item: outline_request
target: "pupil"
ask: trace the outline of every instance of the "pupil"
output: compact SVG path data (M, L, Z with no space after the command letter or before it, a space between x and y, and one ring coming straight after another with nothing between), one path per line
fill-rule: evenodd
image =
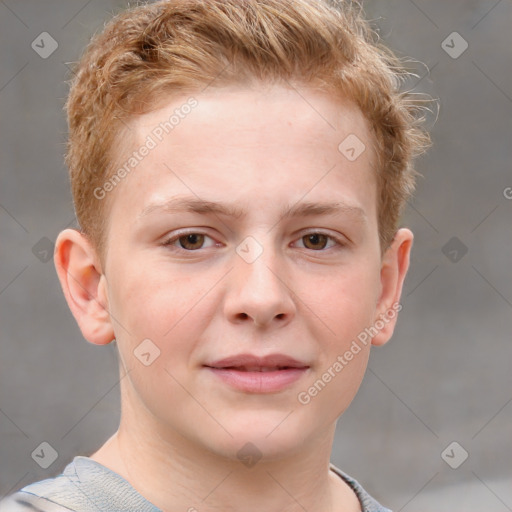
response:
M314 249L323 248L326 246L327 238L325 235L319 234L310 234L312 235L307 235L306 238L308 242L308 244L316 245L317 247L313 247ZM318 248L318 243L322 246Z
M204 235L198 234L189 234L187 235L186 235L180 239L180 245L185 249L192 249L197 248L201 246L203 242Z

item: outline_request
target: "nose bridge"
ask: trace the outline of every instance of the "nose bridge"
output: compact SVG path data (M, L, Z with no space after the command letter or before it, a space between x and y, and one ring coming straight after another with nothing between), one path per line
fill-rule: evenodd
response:
M235 272L231 273L230 297L227 302L228 312L231 318L242 319L249 318L259 325L271 322L275 318L283 320L292 316L294 309L291 293L287 286L283 270L282 258L272 243L270 236L260 236L258 240L248 236L237 248L234 260Z
M268 294L275 294L282 291L281 289L284 285L279 275L279 264L274 254L268 249L252 262L241 261L237 262L243 277L240 284L252 290L255 295L260 295L265 296Z

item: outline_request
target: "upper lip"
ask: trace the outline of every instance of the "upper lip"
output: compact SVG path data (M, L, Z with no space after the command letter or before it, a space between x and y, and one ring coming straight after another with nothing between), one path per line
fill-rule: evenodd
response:
M205 366L213 368L241 368L245 367L254 368L282 368L286 367L291 368L308 368L308 365L289 356L281 354L273 354L262 357L249 354L239 354L218 360L204 365Z

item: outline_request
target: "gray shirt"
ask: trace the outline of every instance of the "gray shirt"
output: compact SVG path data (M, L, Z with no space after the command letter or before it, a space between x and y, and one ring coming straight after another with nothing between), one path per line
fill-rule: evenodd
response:
M0 512L63 512L67 511L84 512L110 512L114 511L133 512L163 512L136 491L129 482L116 473L88 457L76 456L57 477L44 480L30 484L0 502ZM364 491L360 484L331 464L330 468L352 488L360 500L362 512L392 512L388 509L383 507Z

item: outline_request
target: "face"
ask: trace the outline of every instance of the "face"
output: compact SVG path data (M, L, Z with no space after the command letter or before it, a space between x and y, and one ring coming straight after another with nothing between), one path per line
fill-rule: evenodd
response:
M371 135L363 116L353 105L309 89L294 90L278 86L266 89L207 89L205 93L173 98L158 110L131 120L125 147L119 154L120 168L137 150L139 159L113 188L104 275L109 310L122 361L129 374L121 382L123 400L140 424L159 431L162 439L181 438L230 458L249 441L267 457L277 457L323 438L354 397L366 367L370 343L354 342L365 329L375 324L381 287L381 260L377 224L377 196Z

